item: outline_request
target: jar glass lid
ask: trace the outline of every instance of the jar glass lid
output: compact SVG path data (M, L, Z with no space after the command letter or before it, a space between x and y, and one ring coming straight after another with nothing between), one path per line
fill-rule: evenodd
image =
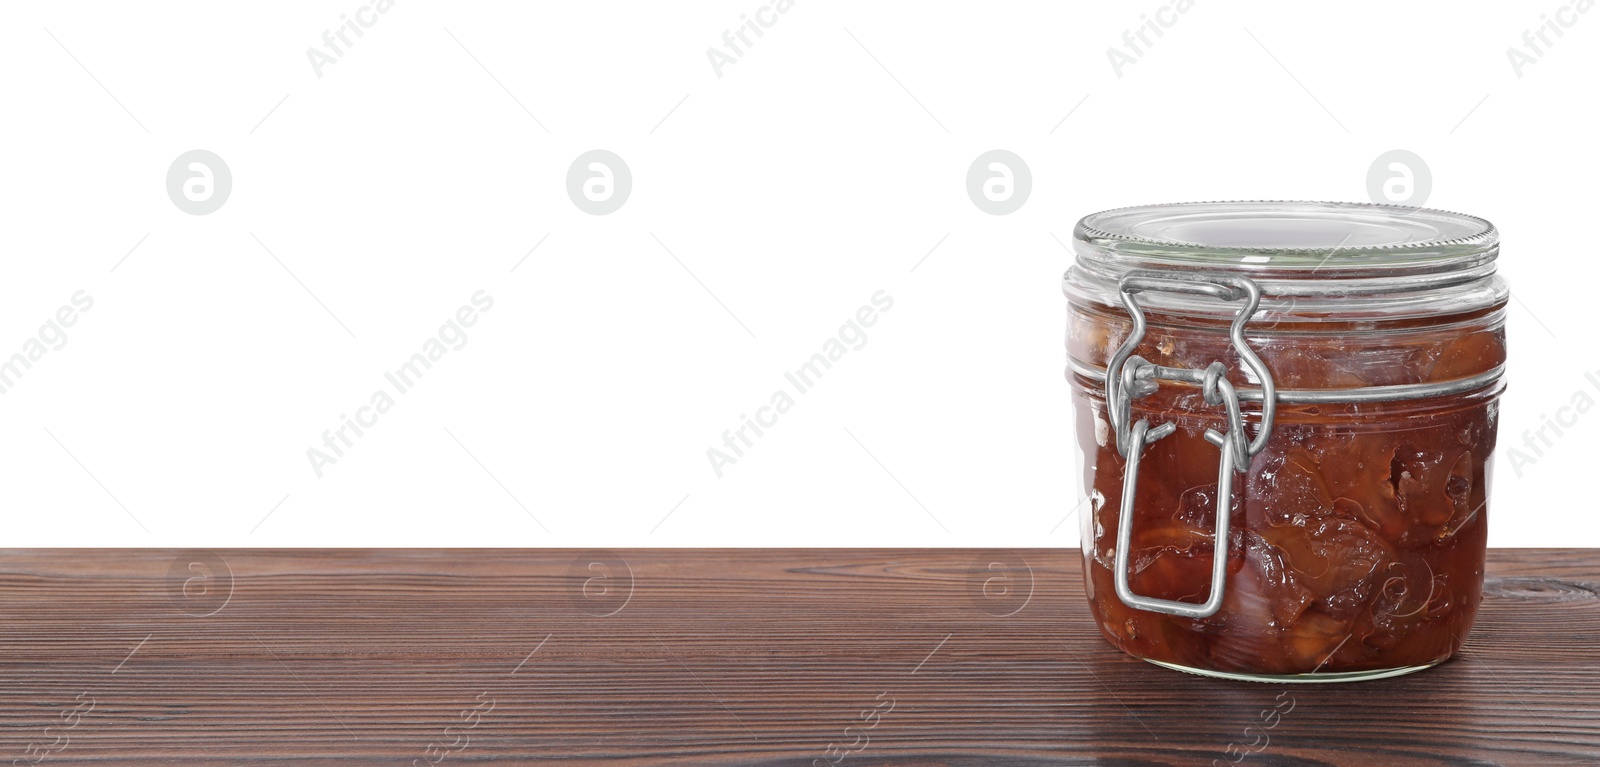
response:
M1116 305L1116 284L1130 270L1210 271L1250 277L1262 287L1264 312L1352 310L1386 316L1417 316L1491 305L1505 298L1505 282L1494 275L1499 233L1490 222L1473 216L1430 209L1359 203L1249 201L1185 203L1120 208L1087 215L1077 223L1072 242L1077 261L1067 276L1067 293ZM1209 314L1217 306L1202 299L1166 296L1159 299L1174 311Z

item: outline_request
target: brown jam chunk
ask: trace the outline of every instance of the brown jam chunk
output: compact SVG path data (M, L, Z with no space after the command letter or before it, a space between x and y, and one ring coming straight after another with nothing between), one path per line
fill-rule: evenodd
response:
M1205 428L1226 429L1222 409L1205 404L1194 387L1170 383L1134 402L1134 418L1178 425L1176 433L1143 448L1132 520L1129 585L1140 595L1202 604L1209 596L1216 543L1212 537L1219 508L1230 515L1227 576L1221 610L1201 620L1130 608L1116 596L1112 570L1126 460L1117 452L1095 381L1080 378L1076 406L1088 480L1099 497L1085 526L1084 559L1092 610L1108 640L1131 655L1200 669L1255 674L1335 673L1420 666L1446 659L1460 648L1481 600L1487 525L1488 465L1494 446L1495 396L1478 391L1419 400L1351 404L1279 405L1273 435L1246 473L1234 474L1232 498L1217 498L1218 450L1203 438ZM1441 330L1398 327L1393 334L1328 334L1327 338L1282 340L1267 333L1252 342L1282 388L1345 388L1455 380L1491 371L1505 361L1503 331L1497 326L1474 327ZM1136 353L1157 364L1203 369L1212 360L1223 360L1235 385L1247 386L1236 357L1215 328L1153 327ZM1098 330L1069 342L1075 357L1103 365L1126 331L1112 312L1101 316L1079 310L1073 326ZM1246 405L1247 430L1254 436L1260 409Z

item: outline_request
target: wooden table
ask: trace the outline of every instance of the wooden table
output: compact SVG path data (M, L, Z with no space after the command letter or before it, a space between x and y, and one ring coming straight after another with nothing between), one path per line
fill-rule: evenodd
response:
M1124 657L1102 640L1086 613L1077 552L1065 550L629 550L618 552L483 550L16 550L0 552L0 764L275 765L457 764L780 765L967 765L972 767L1207 765L1245 750L1257 765L1600 765L1600 550L1500 550L1492 553L1485 607L1461 657L1436 669L1397 679L1346 685L1266 685L1195 678ZM1262 731L1264 711L1280 711L1276 726Z

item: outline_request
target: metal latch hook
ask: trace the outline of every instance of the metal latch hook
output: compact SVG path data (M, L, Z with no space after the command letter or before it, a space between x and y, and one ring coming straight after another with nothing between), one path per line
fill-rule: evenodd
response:
M1108 418L1115 434L1118 452L1126 459L1115 555L1115 587L1118 598L1130 607L1193 618L1209 617L1219 610L1224 598L1233 472L1247 472L1252 458L1264 448L1272 430L1276 400L1274 383L1270 372L1244 339L1243 330L1260 305L1261 288L1247 277L1199 272L1172 273L1138 270L1127 273L1119 284L1122 300L1134 322L1129 335L1109 363L1105 383ZM1132 423L1132 400L1157 392L1160 380L1200 384L1205 402L1226 407L1227 433L1208 428L1204 437L1220 449L1211 588L1208 600L1200 605L1137 595L1130 590L1128 569L1132 536L1132 522L1140 457L1144 447L1176 431L1176 424L1168 422L1152 428L1145 418ZM1146 332L1146 318L1134 295L1147 291L1161 291L1210 296L1225 301L1245 300L1230 327L1230 339L1241 360L1258 378L1263 396L1261 423L1253 441L1247 438L1237 392L1226 376L1226 365L1216 360L1203 369L1165 367L1153 364L1133 354Z

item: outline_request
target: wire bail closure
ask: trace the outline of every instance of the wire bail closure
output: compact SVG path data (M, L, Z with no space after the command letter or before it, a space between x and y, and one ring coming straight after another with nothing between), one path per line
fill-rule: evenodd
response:
M1107 410L1119 453L1126 459L1115 558L1115 589L1120 601L1133 608L1200 619L1214 614L1221 608L1225 587L1233 472L1247 472L1253 457L1264 449L1272 430L1277 392L1270 371L1245 341L1243 329L1260 306L1261 289L1254 281L1242 276L1197 272L1163 272L1137 269L1126 274L1119 283L1120 296L1133 321L1131 332L1108 364L1105 380ZM1146 418L1132 422L1132 400L1157 392L1161 381L1199 384L1206 404L1224 407L1228 424L1226 434L1207 428L1205 438L1220 449L1213 562L1210 596L1203 605L1134 595L1129 584L1128 561L1131 553L1132 521L1140 457L1144 447L1174 433L1177 424L1169 422L1152 428ZM1238 393L1226 376L1226 366L1219 360L1202 369L1165 367L1133 354L1146 333L1146 317L1134 296L1149 290L1209 296L1224 301L1245 301L1230 326L1230 340L1240 359L1259 379L1262 398L1261 424L1253 440L1248 437L1244 426Z

